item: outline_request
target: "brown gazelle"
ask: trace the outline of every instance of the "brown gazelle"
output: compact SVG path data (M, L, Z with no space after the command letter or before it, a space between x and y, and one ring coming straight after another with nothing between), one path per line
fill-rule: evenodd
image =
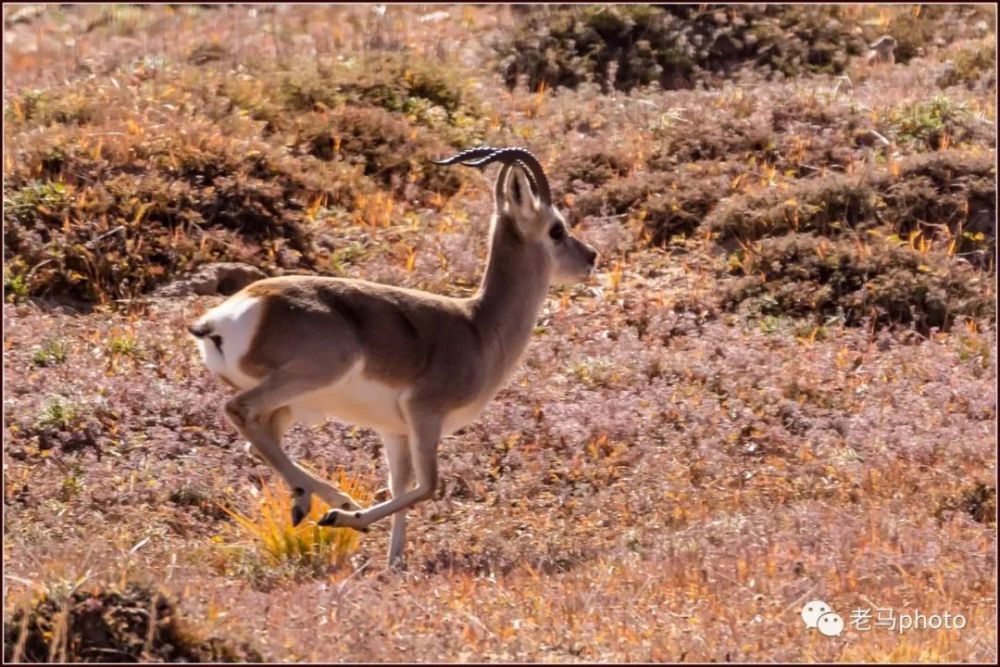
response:
M319 277L290 276L258 280L202 316L191 328L208 369L240 392L225 403L225 412L255 453L282 476L295 495L292 520L296 525L305 517L314 493L331 506L319 525L365 529L373 522L394 514L389 551L390 564L400 563L404 547L406 509L433 495L437 481L437 448L440 439L474 420L508 377L527 346L550 283L584 279L594 268L597 252L570 234L562 214L553 206L548 180L538 160L524 148L472 148L435 164L483 167L495 162L503 164L496 182L488 264L478 292L470 298L454 298L359 280ZM390 477L391 499L363 510L345 493L294 463L279 446L282 434L294 422L315 423L330 416L378 431L384 442Z

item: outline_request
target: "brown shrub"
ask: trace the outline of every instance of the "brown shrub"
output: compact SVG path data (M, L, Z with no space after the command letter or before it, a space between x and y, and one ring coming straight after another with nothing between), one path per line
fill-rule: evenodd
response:
M235 156L236 142L210 151L179 147L179 153L147 152L149 146L136 147L137 160L125 163L84 154L70 145L59 151L59 161L52 162L51 153L29 152L21 170L6 183L4 220L5 256L13 272L22 274L30 296L64 296L90 303L132 298L150 291L178 271L190 270L197 261L223 260L244 261L273 270L311 265L314 256L304 227L304 205L297 199L309 191L304 180L290 175L262 155ZM40 170L44 180L27 180L26 174Z
M720 194L727 191L733 170L740 167L731 163L702 163L687 163L668 172L642 173L626 178L612 180L601 188L581 194L574 203L573 213L579 216L632 214L642 219L652 243L658 245L668 242L674 235L688 235L698 228L705 216L719 200Z
M723 306L732 308L743 302L758 314L779 314L820 318L839 315L847 325L859 325L869 319L873 325L911 324L918 330L926 333L933 327L947 329L957 316L995 318L992 281L965 262L934 253L921 253L905 246L876 237L866 240L854 235L831 240L811 234L792 233L780 237L763 239L751 248L735 253L729 264L730 273L741 277L724 288Z
M260 138L258 125L248 120L198 118L177 120L178 126L148 136L131 118L132 130L107 145L90 140L87 132L71 126L53 126L39 140L23 141L35 127L26 121L12 146L17 159L7 164L4 189L5 283L19 296L65 297L89 303L135 298L203 262L234 261L249 263L270 273L316 267L317 251L310 219L318 210L317 202L351 211L359 196L373 193L383 185L422 187L452 195L463 174L459 171L424 167L424 162L450 150L423 128L415 127L379 108L349 108L333 114L344 159L323 161L305 153L290 155L287 149Z
M988 267L996 252L996 193L995 154L972 155L952 150L913 156L901 163L898 178L886 178L880 192L887 211L883 216L897 233L906 235L918 229L925 237L954 241L953 252L964 255L977 266Z
M397 115L378 107L356 107L348 106L339 109L317 124L317 129L306 132L309 154L323 160L343 159L349 165L360 165L362 174L401 194L406 183L413 183L423 191L440 193L449 196L456 193L462 182L459 171L442 169L430 164L430 159L438 159L454 151L451 147L427 133L423 128L415 127Z
M855 175L833 174L813 179L800 180L784 190L769 190L762 194L736 196L720 204L705 218L704 228L716 233L720 242L738 238L746 241L793 231L813 231L825 235L837 235L848 229L858 230L888 224L892 233L907 233L924 223L944 226L952 236L962 238L976 214L981 220L985 214L980 213L995 197L994 153L970 153L959 149L926 154L919 154L900 161L897 175L884 172L867 172ZM995 237L995 232L984 236Z
M963 85L971 90L979 87L984 90L994 87L996 83L996 47L995 38L991 37L980 41L957 52L950 64L938 78L937 85L943 89L952 86Z
M828 100L812 91L797 91L788 87L776 95L747 95L740 88L700 103L680 120L655 129L653 146L648 162L651 169L668 170L684 162L707 160L753 160L758 164L767 163L782 173L799 177L810 177L825 169L843 169L863 156L863 151L852 138L857 129L868 124L857 107L844 100Z
M80 89L68 93L59 89L47 91L30 91L11 97L9 105L5 105L5 122L16 123L36 123L43 126L55 123L70 125L87 125L93 121L104 100L100 99L99 92L94 86L85 84Z
M4 661L11 661L15 656L15 650L20 650L19 660L25 662L48 662L53 655L56 660L71 662L135 662L152 660L167 662L216 662L261 661L260 653L246 646L235 646L216 638L202 639L183 622L174 602L169 598L153 590L132 583L121 590L115 589L73 592L65 602L65 617L61 601L45 597L29 611L26 620L23 609L19 609L6 620L4 627ZM65 656L61 652L61 645L65 645Z
M762 160L775 160L774 134L770 123L759 118L745 119L724 116L720 118L698 118L693 126L684 126L668 134L652 153L649 160L650 168L657 170L669 170L679 164L708 160L722 160L743 159L752 155Z
M948 497L939 502L935 515L938 520L942 521L960 511L966 513L975 521L986 524L995 524L997 509L996 498L997 494L995 485L988 485L981 482L977 482L959 494Z
M540 85L575 87L586 81L598 82L605 91L613 87L624 90L656 83L667 89L688 88L700 83L714 84L742 68L755 68L767 76L795 77L808 73L838 74L845 70L851 57L866 54L869 43L886 33L896 39L895 61L903 64L935 47L969 36L971 26L981 20L995 26L995 15L986 8L933 6L885 8L873 5L867 7L783 5L635 5L623 6L593 5L564 7L556 11L524 11L518 17L520 24L511 39L498 47L502 59L500 68L508 86L513 88L522 77L533 90Z
M560 174L567 185L566 190L578 191L589 186L600 186L614 179L626 176L632 169L632 158L625 150L610 148L600 148L589 151L561 154L558 161L552 170L553 174Z
M539 85L575 87L589 79L598 82L606 90L613 87L625 90L655 82L668 89L689 87L710 75L726 74L746 64L791 76L801 71L842 72L850 56L863 53L867 44L844 21L839 7L745 6L709 9L693 5L655 6L642 5L620 6L599 6L568 7L551 14L529 13L512 40L500 48L504 60L501 66L508 86L512 88L523 75L532 89Z
M221 82L220 93L234 105L247 111L256 119L265 121L264 133L280 132L292 128L303 113L333 109L345 106L376 107L405 117L416 124L440 131L453 143L469 144L482 130L476 122L480 115L479 105L465 90L462 75L449 63L427 60L415 54L377 51L349 61L296 62L286 67L266 68Z
M855 229L877 223L876 217L879 200L873 188L873 176L869 174L853 175L829 174L823 177L798 181L784 190L770 189L762 194L737 195L722 203L705 218L704 228L717 234L720 243L736 237L745 240L779 235L792 231L816 231L822 234L835 234L847 228Z

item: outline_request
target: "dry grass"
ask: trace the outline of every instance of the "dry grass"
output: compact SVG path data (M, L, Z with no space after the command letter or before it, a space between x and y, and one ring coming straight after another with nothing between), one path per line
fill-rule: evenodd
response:
M667 91L641 85L661 43L648 40L616 83L583 75L615 49L615 40L592 43L595 61L565 59L572 26L633 29L619 11L585 8L576 24L558 10L497 7L257 7L5 6L4 197L4 483L5 657L88 659L110 649L141 659L254 657L275 661L996 661L995 60L995 15L989 8L865 7L765 12L797 37L764 58L715 63L721 43L707 42L683 86ZM529 145L545 165L571 219L602 254L600 274L587 284L552 289L523 364L479 420L442 443L439 494L410 513L407 572L385 571L388 520L364 535L288 525L288 495L221 416L226 389L206 374L184 326L222 297L156 298L153 290L209 260L240 260L273 274L304 272L357 277L455 295L472 293L485 258L490 182L473 171L430 169L425 159L477 142ZM387 480L381 444L372 432L333 422L286 436L289 455L371 490ZM818 597L846 617L858 606L966 616L962 630L846 631L835 639L804 631L798 607ZM545 24L558 28L552 58L581 80L507 88L498 70L513 34L534 44ZM889 67L842 60L827 39L857 26L863 38L889 31L900 43L899 63ZM736 11L711 10L690 18L700 35L718 25L742 41L748 31ZM833 11L840 26L813 21ZM661 44L678 38L673 19ZM124 631L106 636L102 618ZM795 68L796 54L817 59Z
M238 535L251 541L250 547L242 540L226 546L235 550L237 558L263 560L263 566L300 568L315 573L320 573L342 566L358 546L358 532L350 529L323 529L316 524L329 508L323 502L313 502L309 512L298 526L291 526L292 495L281 482L275 485L264 483L261 488L259 500L248 515L227 507L221 508L235 523ZM371 495L341 472L333 482L361 504L369 504Z

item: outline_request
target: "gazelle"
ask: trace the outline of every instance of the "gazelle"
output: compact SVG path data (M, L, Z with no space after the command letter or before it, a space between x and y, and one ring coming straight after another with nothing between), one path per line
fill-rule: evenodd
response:
M374 522L393 514L389 553L390 565L400 564L405 542L406 509L433 495L437 482L437 449L440 438L474 421L513 370L527 345L550 284L586 278L595 266L597 252L570 234L562 214L553 206L548 180L538 160L524 148L483 148L471 149L435 164L483 167L497 161L503 165L496 180L488 263L480 287L472 298L456 298L353 279L297 276L260 279L208 312L189 328L210 371L240 392L225 403L225 413L249 443L248 448L282 476L294 495L292 522L297 525L308 513L313 493L332 507L318 524L364 530ZM293 422L314 423L333 417L378 431L383 439L390 475L391 499L364 509L342 491L295 464L280 447L281 436Z
M895 58L894 53L897 46L897 40L891 36L887 35L883 35L870 45L870 50L866 56L865 62L870 65L881 63L892 65L895 63Z

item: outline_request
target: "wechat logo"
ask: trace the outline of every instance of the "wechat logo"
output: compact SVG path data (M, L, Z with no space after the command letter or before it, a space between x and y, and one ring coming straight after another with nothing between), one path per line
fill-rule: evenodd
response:
M829 605L819 600L813 600L805 604L801 611L801 617L805 624L807 629L816 629L824 635L829 637L840 636L844 628L844 621L842 617L835 613Z

